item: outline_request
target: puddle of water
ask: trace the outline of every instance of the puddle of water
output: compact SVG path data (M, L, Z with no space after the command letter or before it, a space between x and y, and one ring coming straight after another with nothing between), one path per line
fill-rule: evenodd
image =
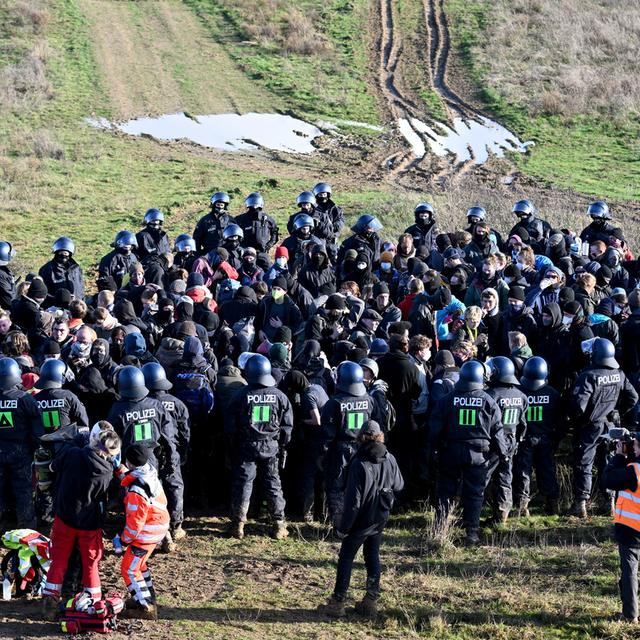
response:
M421 137L417 134L415 129L408 120L401 118L398 121L398 127L400 132L411 146L415 157L422 158L426 153L426 147Z
M128 134L138 136L145 134L157 139L166 141L187 139L202 146L229 151L254 150L260 147L287 152L309 154L316 150L311 141L324 133L314 125L287 115L253 113L241 114L219 114L188 117L183 113L174 113L152 118L139 118L123 123L112 123L103 118L87 118L86 122L94 127L112 130L116 129Z
M385 128L381 126L357 121L340 119L337 119L332 122L322 121L316 123L318 127L328 130L334 130L342 126L348 126L365 129L377 132L384 132Z

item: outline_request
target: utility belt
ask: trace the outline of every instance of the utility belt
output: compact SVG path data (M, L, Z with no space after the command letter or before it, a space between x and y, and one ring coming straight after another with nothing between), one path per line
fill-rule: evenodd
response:
M34 454L34 467L38 490L43 493L50 491L55 477L55 475L50 466L53 460L54 454L53 450L49 447L41 445L36 450Z

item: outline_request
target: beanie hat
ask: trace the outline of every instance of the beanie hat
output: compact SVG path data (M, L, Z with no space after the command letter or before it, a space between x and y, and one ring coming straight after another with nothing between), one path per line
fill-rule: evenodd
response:
M330 310L346 310L346 304L345 300L342 295L336 293L329 296L325 304L325 309Z
M183 294L186 290L186 283L181 279L177 279L172 281L170 287L171 292L177 295Z
M415 261L411 272L414 277L420 278L425 275L428 270L427 265L420 261Z
M42 355L46 356L49 355L58 355L61 353L61 349L59 343L51 338L45 342L42 348Z
M446 368L455 366L455 360L452 354L449 350L443 349L445 350L440 350L436 353L434 361L436 365L439 365Z
M376 421L372 420L368 420L363 426L361 430L361 434L375 436L382 433L380 426Z
M373 285L373 296L376 297L382 294L388 294L390 293L388 284L385 282L379 282Z
M371 343L369 351L369 355L373 357L377 356L381 356L389 351L389 347L387 343L384 339L380 338L375 338Z
M257 256L257 252L255 248L253 247L245 247L242 253L243 256L250 255Z
M518 278L522 275L520 269L517 265L512 263L506 266L504 270L504 276L507 277Z
M45 284L42 279L38 278L34 278L31 282L28 291L28 297L34 300L37 299L45 299L48 294L48 290Z
M346 251L344 256L344 260L356 260L358 256L357 251L353 249L350 249Z
M568 287L563 287L559 293L559 297L558 301L561 306L567 303L575 300L575 292L572 288Z
M274 364L279 364L283 365L287 362L288 356L288 350L285 344L279 343L275 343L270 346L268 354L270 361Z
M149 459L149 449L138 444L135 444L128 447L125 452L125 461L137 468L145 465Z
M186 288L189 289L199 286L204 286L204 279L202 274L198 272L191 272L188 276Z
M292 343L292 334L291 330L288 326L284 325L277 329L274 335L274 341L278 343Z
M289 253L287 247L281 245L281 246L277 247L275 253L275 258L281 257L285 257L289 260Z
M196 326L194 322L189 320L187 321L183 321L179 326L177 331L177 335L178 339L183 339L190 336L193 337L197 336Z
M525 298L524 288L520 286L511 286L509 289L508 297L516 300L524 302Z
M568 313L572 315L576 315L582 308L581 304L578 301L574 300L575 301L568 302L565 306L563 310Z
M630 308L635 310L640 308L640 292L638 289L634 289L628 296L628 300Z
M62 288L55 291L54 300L56 306L63 309L68 309L69 305L73 298L71 292L65 288Z
M272 288L277 287L282 289L286 291L288 290L287 279L283 276L278 276L273 280L272 284Z
M392 253L388 251L385 251L381 253L380 258L380 262L393 262L393 257Z

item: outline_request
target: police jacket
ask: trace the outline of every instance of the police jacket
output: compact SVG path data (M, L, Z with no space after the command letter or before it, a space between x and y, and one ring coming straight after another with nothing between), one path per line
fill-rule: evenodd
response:
M312 234L307 239L302 239L295 235L291 235L284 239L281 245L285 247L288 251L289 259L288 265L290 274L297 273L304 263L304 249L306 245L310 243L317 244L322 244L322 241L316 236Z
M340 532L368 536L381 532L387 522L396 494L404 488L404 481L394 456L390 454L383 443L368 442L360 445L348 468L344 502L344 509L339 527Z
M173 424L172 432L175 438L174 444L182 462L186 460L190 439L191 431L189 413L187 407L180 399L165 391L154 391L150 393L150 397L156 399L161 402L164 408Z
M330 197L324 204L318 202L316 205L316 211L324 213L328 216L332 223L333 235L333 239L339 235L345 223L343 209L334 203Z
M636 491L638 484L637 477L633 466L629 466L630 459L623 455L617 454L611 458L603 472L601 481L602 487L611 491ZM640 547L640 531L634 529L621 523L614 523L614 533L616 540L620 545L632 547Z
M529 216L528 218L520 219L516 225L512 228L507 237L518 234L518 230L524 228L528 232L530 239L530 246L534 249L535 253L544 253L546 241L551 233L551 227L549 223L534 216Z
M314 225L313 229L314 235L323 240L331 240L334 238L333 225L332 219L323 211L316 208L308 214L314 221ZM291 235L294 230L293 223L296 217L302 213L306 212L299 210L290 215L287 224L287 230Z
M42 389L35 397L37 404L42 416L42 424L45 434L51 433L70 424L88 427L89 421L85 407L74 393L66 389Z
M99 277L113 277L118 288L122 287L124 278L130 271L133 266L138 261L137 257L134 253L124 254L115 249L104 256L100 261L98 269Z
M6 443L19 444L30 448L34 447L37 439L44 434L39 410L36 402L32 396L24 391L14 388L6 391L0 391L0 448Z
M220 215L208 213L199 220L195 228L193 235L198 253L204 254L218 248L222 242L222 233L226 226L234 222L234 218L224 211Z
M347 443L354 444L363 426L373 416L374 403L372 398L368 395L356 396L339 391L327 401L322 410L321 415L322 436L325 448L338 443Z
M143 229L136 234L137 244L138 242L137 254L141 262L146 263L149 258L156 257L164 253L171 253L171 246L166 232L161 229L151 229L147 227Z
M612 411L617 408L623 417L633 409L638 401L638 395L624 373L619 369L613 369L591 365L580 373L573 388L571 399L570 414L572 418L580 420L581 426L585 423L600 426L607 422L607 418Z
M527 428L527 421L526 416L528 405L528 400L526 395L519 388L514 385L502 385L490 387L487 391L488 394L495 399L501 410L504 434L515 435L518 441L522 440Z
M407 228L404 233L410 234L413 238L413 243L415 248L425 246L430 252L433 244L433 232L436 224L433 219L429 224L424 225L416 223Z
M430 420L430 439L434 444L455 445L463 445L477 451L488 452L492 450L500 455L507 455L509 448L503 431L501 411L496 401L485 390L460 391L455 389L441 399L435 408Z
M337 259L339 264L343 261L345 253L350 249L354 250L358 253L367 253L369 264L372 265L379 262L381 241L378 233L374 233L369 237L359 234L355 234L345 239L342 243L339 250Z
M235 222L243 231L243 246L255 248L257 252L267 253L278 241L279 232L277 224L272 217L262 212L255 213L248 211L235 217Z
M552 387L547 384L535 391L524 390L527 395L528 406L526 415L527 421L527 429L526 438L529 440L535 439L556 440L560 438L560 415L559 406L560 394Z
M595 241L600 240L608 244L610 235L617 228L612 224L606 220L604 224L599 224L595 222L590 223L587 227L584 228L580 234L580 239L584 242L591 243Z
M422 391L418 370L407 354L397 350L391 350L378 359L379 371L379 378L385 381L389 386L389 399L399 416L412 414L412 401L418 399Z
M15 298L16 294L15 282L15 278L8 266L0 266L0 309L9 310L11 305L11 301Z
M72 257L67 264L61 264L52 259L40 268L39 273L47 287L49 295L53 296L58 289L66 289L72 293L77 299L84 299L84 285L82 271L77 262Z

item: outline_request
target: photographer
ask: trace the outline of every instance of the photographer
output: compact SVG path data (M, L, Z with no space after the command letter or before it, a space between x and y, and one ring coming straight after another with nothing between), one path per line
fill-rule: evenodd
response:
M621 619L631 623L638 624L638 567L640 560L640 464L634 461L640 459L640 434L635 433L616 442L615 454L603 472L602 485L606 489L618 492L613 516L615 537L619 548L621 575L619 583L622 606Z

